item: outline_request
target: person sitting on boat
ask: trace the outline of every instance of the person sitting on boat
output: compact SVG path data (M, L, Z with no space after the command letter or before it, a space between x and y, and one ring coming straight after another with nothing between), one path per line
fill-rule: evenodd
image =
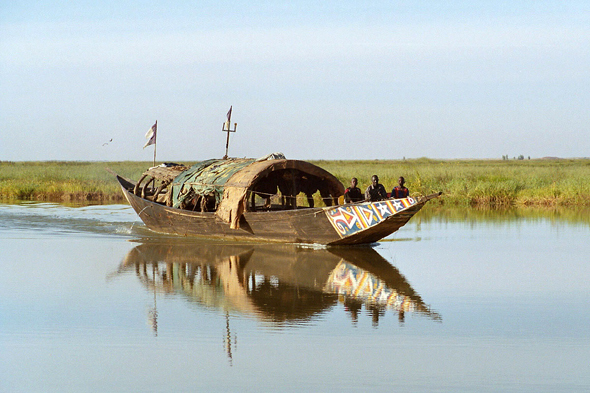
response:
M256 203L255 199L256 195L257 195L265 200L263 208L267 209L271 209L271 197L277 194L277 184L270 181L266 178L264 178L256 184L252 189L251 198L251 204L249 208L252 211L256 211Z
M300 175L297 173L293 173L290 171L283 171L278 178L278 188L281 194L281 202L284 207L288 209L297 209L297 201L296 197L301 191L299 187L300 179Z
M396 199L403 198L407 198L409 195L409 189L404 186L405 180L403 176L400 176L398 180L398 186L397 186L393 188L391 193L391 197Z
M299 190L305 194L308 201L309 207L313 208L315 204L313 196L318 190L323 201L326 206L331 206L334 204L333 199L327 184L321 180L317 178L305 175L301 175L299 179Z
M383 185L379 183L379 179L377 175L373 175L371 179L373 183L366 189L365 194L365 199L372 202L387 199L387 193Z
M347 203L352 203L360 201L364 200L363 199L363 195L361 191L357 186L358 182L357 178L353 177L351 180L351 187L349 187L345 190L344 197L344 202Z

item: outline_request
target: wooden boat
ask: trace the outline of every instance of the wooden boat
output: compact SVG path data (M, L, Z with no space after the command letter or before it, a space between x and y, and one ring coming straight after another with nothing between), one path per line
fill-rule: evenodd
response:
M214 159L197 163L190 168L174 164L166 164L148 169L137 183L117 175L117 179L128 201L148 228L156 232L216 239L319 244L326 245L351 245L373 243L391 234L407 223L429 200L441 194L433 194L428 196L346 204L338 204L338 200L344 193L344 186L336 177L323 169L308 162L271 157L260 159ZM314 193L317 199L318 190L325 206L315 207ZM297 196L301 193L305 196L305 206L298 206Z

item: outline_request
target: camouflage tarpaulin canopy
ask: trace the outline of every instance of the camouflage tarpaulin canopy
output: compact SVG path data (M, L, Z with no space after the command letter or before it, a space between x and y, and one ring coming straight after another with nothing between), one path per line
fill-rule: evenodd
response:
M230 224L233 229L239 228L239 221L245 209L245 201L249 191L260 182L271 182L271 173L277 172L281 174L287 173L305 177L307 182L313 182L319 184L334 198L344 194L344 185L333 175L321 168L305 161L281 159L260 160L248 159L234 159L218 160L214 159L201 162L196 164L176 177L170 186L172 194L172 202L174 207L180 207L188 198L196 196L215 196L217 208L216 213L217 217ZM293 175L293 179L298 177Z
M228 180L233 174L254 162L254 159L211 159L205 161L199 162L177 176L172 182L170 186L172 191L172 207L179 208L188 199L195 196L214 196L217 204L219 204L223 194L224 186Z

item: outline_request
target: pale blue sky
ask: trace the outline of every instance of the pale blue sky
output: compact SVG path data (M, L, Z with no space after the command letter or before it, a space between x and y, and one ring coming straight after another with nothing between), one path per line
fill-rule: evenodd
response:
M232 136L229 155L255 157L278 151L293 159L396 159L404 157L459 158L497 158L507 155L578 157L590 156L590 1L337 1L244 2L212 1L0 1L0 160L152 160L153 147L143 148L145 131L158 119L158 160L186 161L223 156L226 136L220 130L229 106L234 105L233 120L238 123L238 132Z

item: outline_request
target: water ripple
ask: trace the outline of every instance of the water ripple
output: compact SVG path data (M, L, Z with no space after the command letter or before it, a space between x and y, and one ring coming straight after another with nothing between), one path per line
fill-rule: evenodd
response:
M31 232L36 234L69 235L74 233L92 235L137 235L143 233L145 228L131 207L127 205L98 205L75 207L77 206L67 206L55 203L23 203L19 204L0 204L0 232L10 232L12 236L18 236L17 232Z

